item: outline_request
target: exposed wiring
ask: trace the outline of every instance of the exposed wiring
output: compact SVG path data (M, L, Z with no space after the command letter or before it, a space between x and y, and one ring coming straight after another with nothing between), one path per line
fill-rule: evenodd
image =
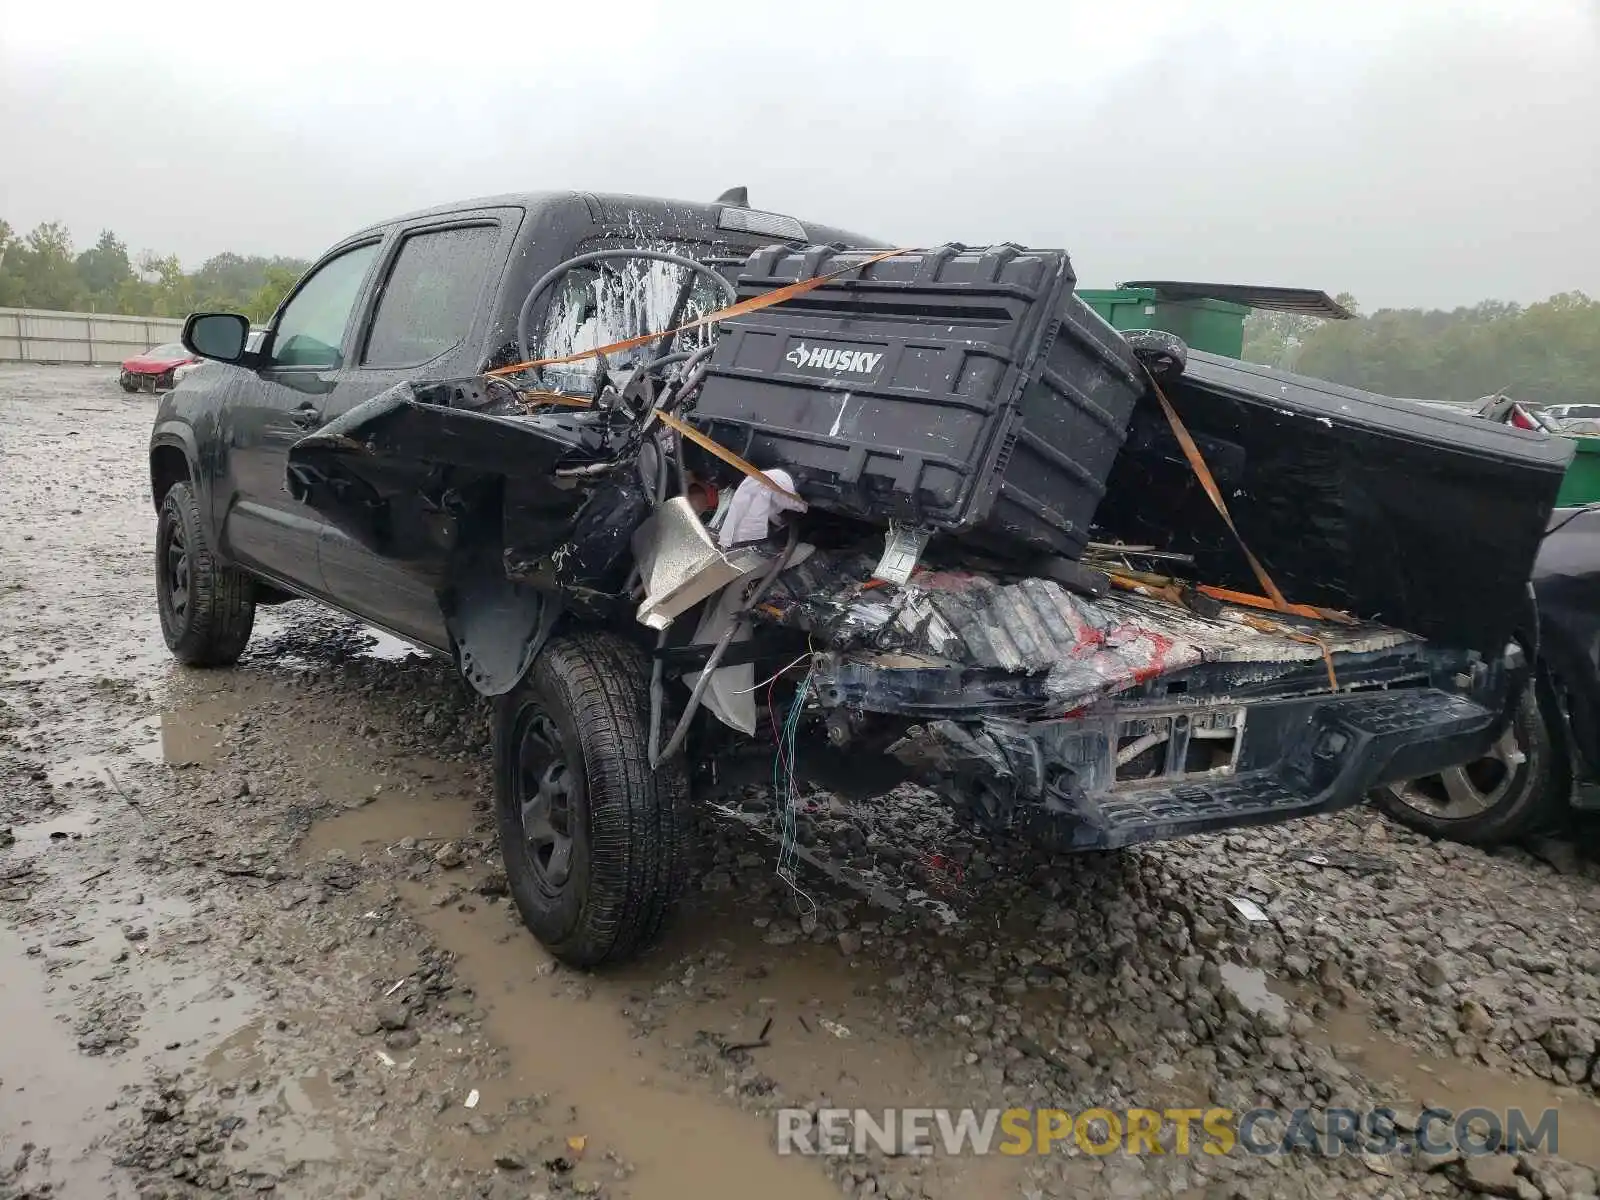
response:
M796 692L784 725L774 763L774 783L775 797L781 807L781 827L777 874L804 906L800 914L802 922L815 917L817 907L814 900L798 883L796 869L799 860L797 818L799 788L796 773L798 729L802 718L813 674L809 670Z
M748 688L730 692L731 695L743 695L775 683L781 676L807 660L813 654L810 648L802 654L768 678L761 681Z

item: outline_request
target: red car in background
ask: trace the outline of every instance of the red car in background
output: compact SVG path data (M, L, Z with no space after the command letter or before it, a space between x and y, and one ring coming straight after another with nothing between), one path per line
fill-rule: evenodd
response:
M173 373L178 367L198 360L179 343L160 344L121 363L119 379L121 387L128 392L143 390L155 391L170 388L174 382Z

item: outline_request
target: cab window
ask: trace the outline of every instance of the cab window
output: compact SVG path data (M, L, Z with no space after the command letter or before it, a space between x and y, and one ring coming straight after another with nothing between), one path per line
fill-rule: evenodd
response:
M405 238L381 294L362 359L363 365L378 367L409 367L424 364L458 347L470 333L497 244L499 230L495 224L484 224L411 234Z
M335 369L343 364L342 345L363 284L380 244L375 242L350 249L321 265L288 302L276 326L272 352L273 366Z

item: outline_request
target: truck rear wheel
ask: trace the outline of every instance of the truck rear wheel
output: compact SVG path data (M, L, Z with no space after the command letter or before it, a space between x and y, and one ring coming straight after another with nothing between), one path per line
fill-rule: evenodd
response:
M554 956L570 965L587 968L628 959L657 939L683 891L687 873L687 780L680 757L652 772L648 760L648 677L646 656L622 638L602 633L581 633L551 640L520 684L498 702L494 729L495 795L498 832L510 891L526 926Z
M159 511L156 550L157 599L164 640L177 660L193 666L229 666L240 657L252 632L255 608L252 579L241 571L219 561L208 540L195 495L188 482L178 482L167 491Z

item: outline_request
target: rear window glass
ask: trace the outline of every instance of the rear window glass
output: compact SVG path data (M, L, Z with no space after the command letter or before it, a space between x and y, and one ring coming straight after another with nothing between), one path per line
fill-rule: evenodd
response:
M642 259L618 259L574 269L557 282L536 351L540 357L560 357L670 327L688 270L669 263ZM543 368L545 386L577 396L595 390L597 364L592 360ZM677 324L686 323L719 309L727 300L711 281L693 273ZM663 343L654 343L609 357L612 369L628 369L662 353ZM673 345L676 350L692 350L709 342L712 329L708 326L681 334Z
M470 333L498 237L498 226L482 225L413 234L405 239L379 300L363 359L365 366L418 366L458 347Z

